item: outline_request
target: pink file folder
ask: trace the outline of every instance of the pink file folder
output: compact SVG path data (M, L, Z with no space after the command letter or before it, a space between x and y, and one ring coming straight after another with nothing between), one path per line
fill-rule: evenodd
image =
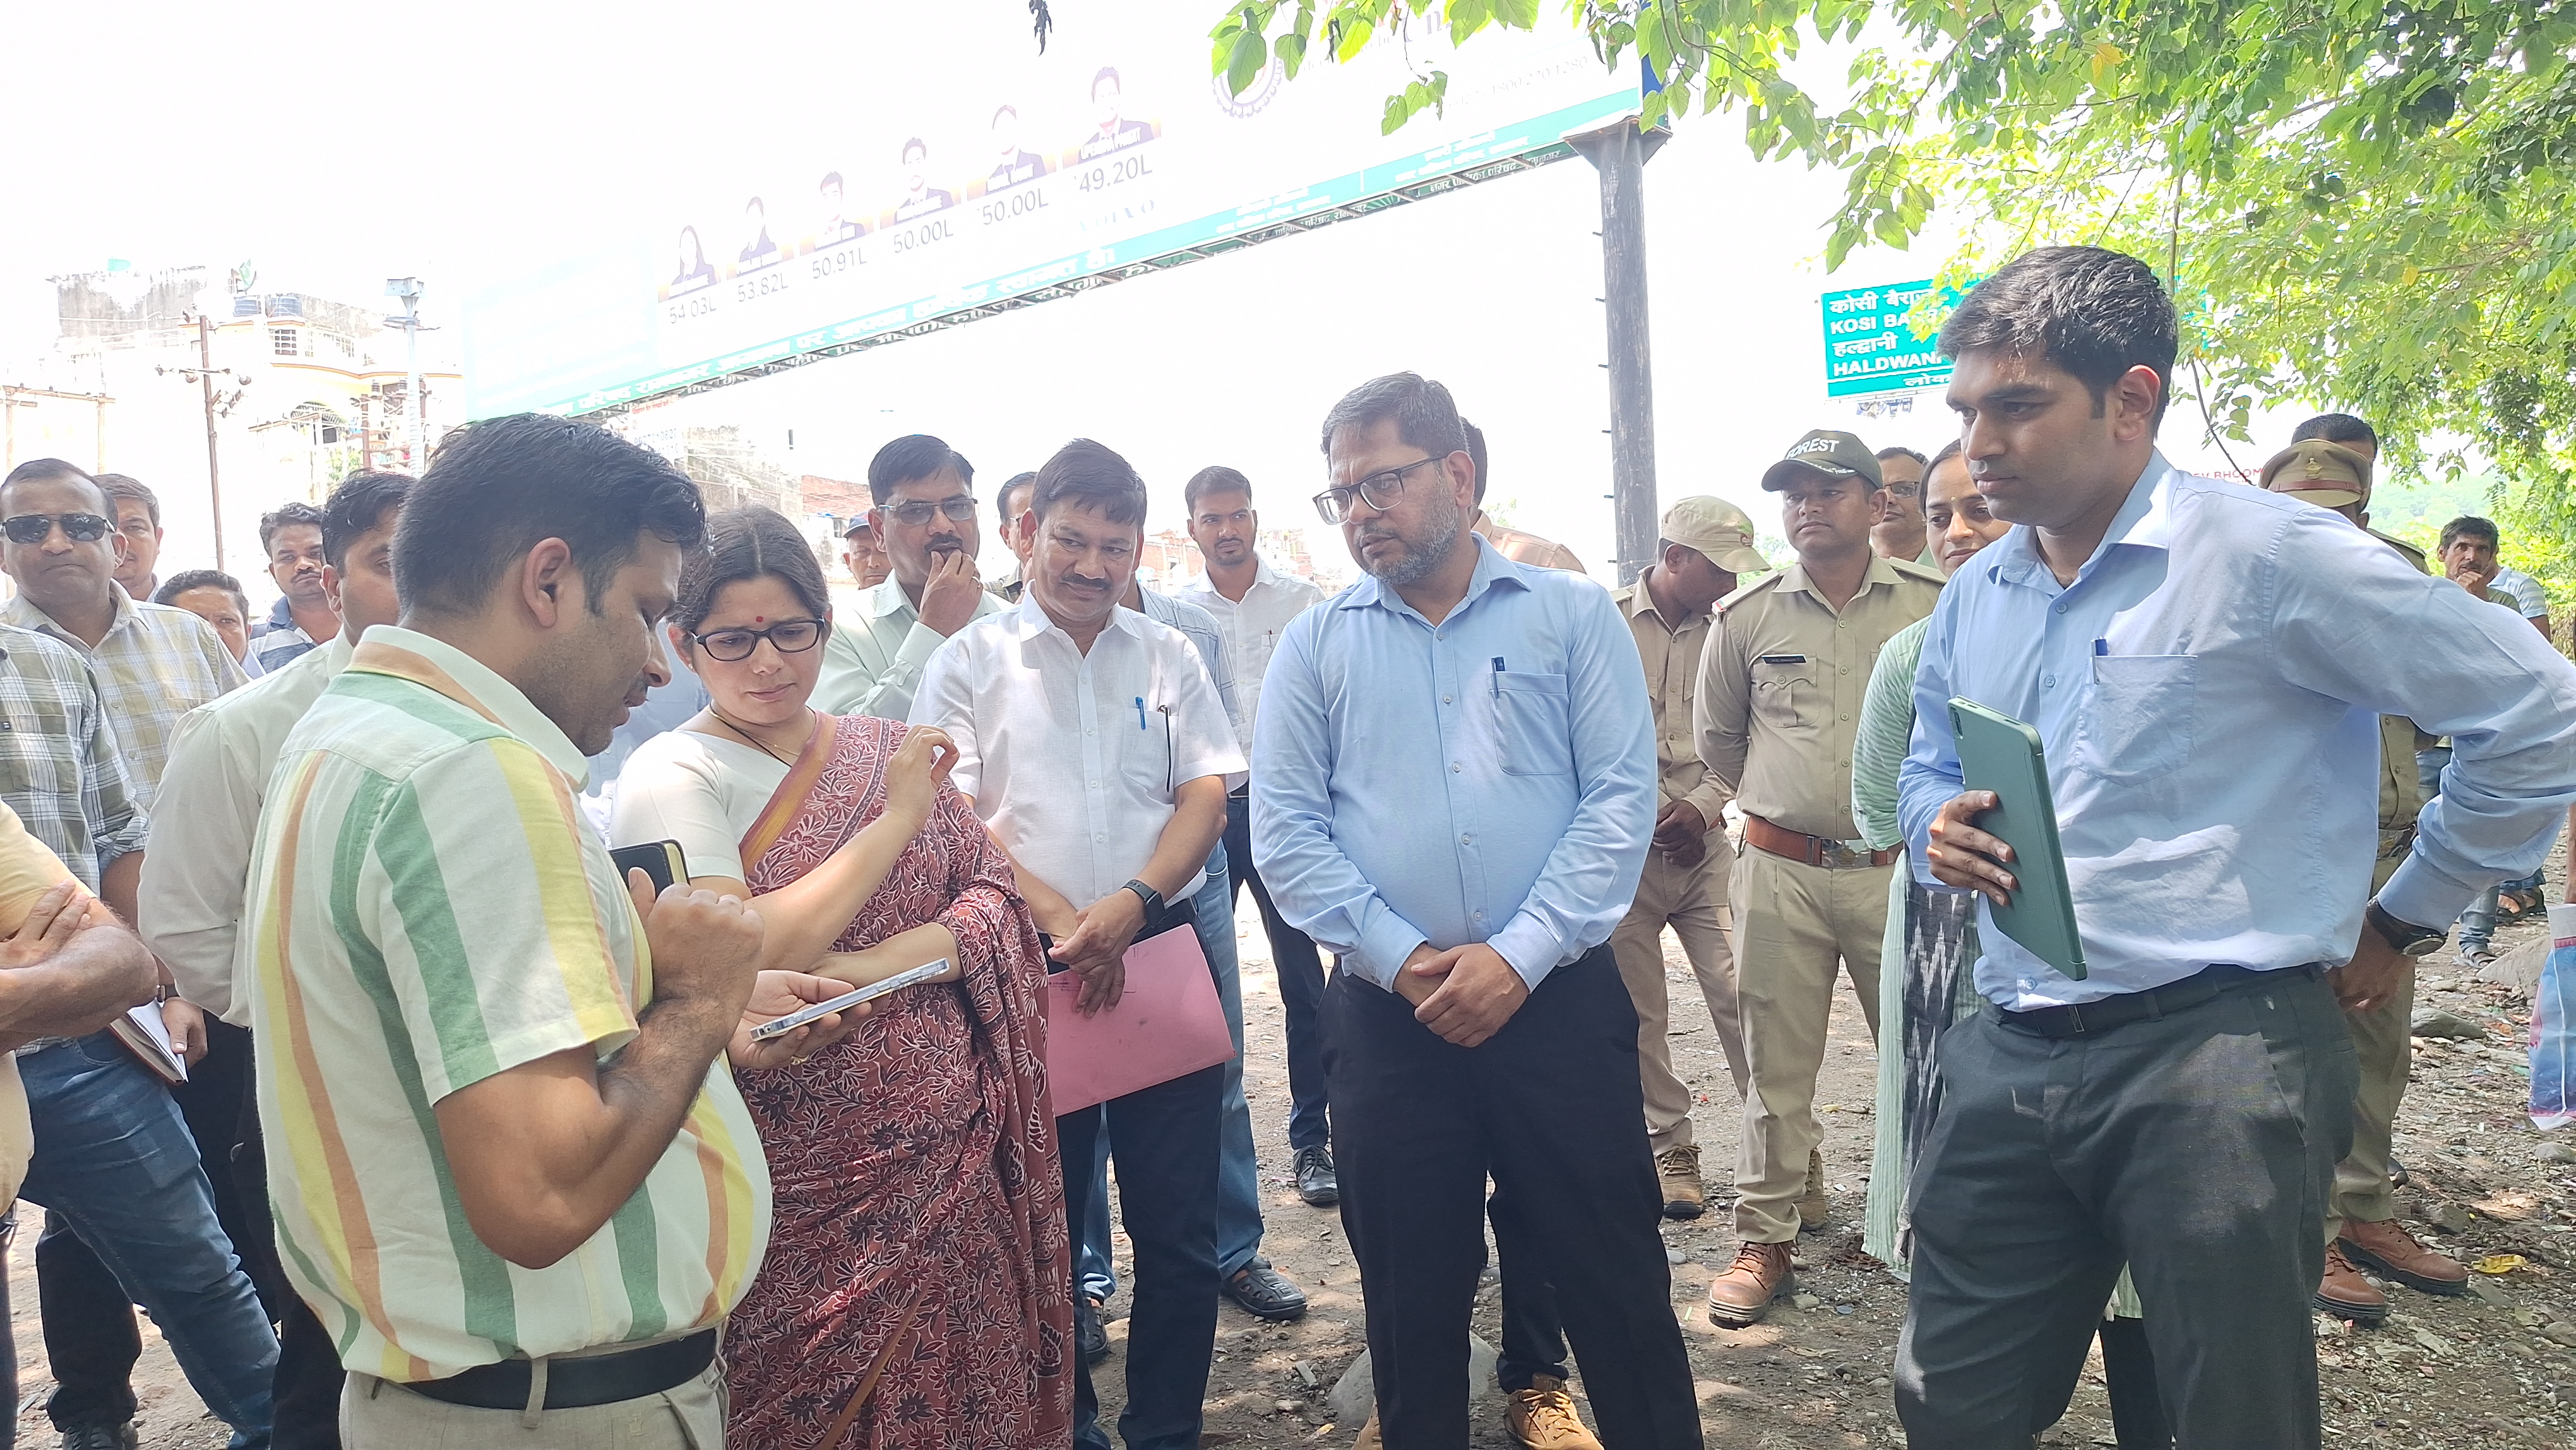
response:
M1133 943L1124 956L1124 993L1115 1006L1086 1017L1079 1009L1080 978L1072 971L1054 973L1047 980L1048 1075L1054 1113L1066 1114L1230 1060L1234 1055L1230 1032L1196 930L1183 925Z

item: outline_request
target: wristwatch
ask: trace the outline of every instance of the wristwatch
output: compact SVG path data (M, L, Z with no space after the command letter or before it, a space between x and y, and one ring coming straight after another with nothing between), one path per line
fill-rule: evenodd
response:
M2434 953L2447 939L2448 931L2429 928L2401 920L2384 910L2374 899L2366 907L2365 920L2394 950L2407 957L2420 959Z
M1132 879L1124 883L1123 889L1135 893L1144 906L1146 916L1150 919L1164 910L1165 902L1162 894L1141 880Z

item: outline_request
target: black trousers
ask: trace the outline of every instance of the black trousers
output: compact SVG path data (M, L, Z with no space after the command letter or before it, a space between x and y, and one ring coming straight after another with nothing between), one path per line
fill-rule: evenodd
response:
M266 1186L264 1138L257 1111L254 1081L246 1077L238 1143L234 1151L231 1178L240 1196L245 1227L237 1243L256 1242L278 1280L275 1298L261 1291L279 1331L279 1355L273 1379L271 1450L339 1450L338 1411L346 1376L333 1339L284 1276L275 1253L275 1231ZM243 1251L246 1267L251 1256Z
M2321 1441L2310 1301L2323 1269L2323 1222L2334 1166L2348 1150L2357 1067L2342 1012L2313 968L2271 972L2188 1008L2085 1036L2049 1040L2008 1026L1991 1009L1954 1025L1940 1045L1942 1106L1912 1180L1913 1279L1896 1369L1897 1406L1913 1450L1981 1450L2028 1441L2036 1411L2064 1402L2124 1260L2139 1291L2161 1402L2176 1440L2197 1450L2313 1450Z
M1661 1198L1645 1134L1632 1005L1606 945L1551 973L1503 1029L1474 1050L1435 1037L1400 997L1341 971L1327 988L1322 1015L1345 1228L1361 1269L1381 1429L1390 1450L1449 1450L1468 1441L1467 1345L1471 1305L1483 1263L1485 1187L1489 1174L1526 1230L1542 1277L1564 1291L1560 1309L1608 1450L1696 1450L1704 1444L1691 1374L1672 1303L1670 1274L1658 1228Z
M1330 1145L1330 1131L1327 1088L1323 1068L1319 1013L1325 982L1320 953L1311 938L1285 922L1254 864L1249 843L1249 802L1243 794L1230 797L1223 843L1231 880L1251 889L1270 949L1283 1007L1292 1108L1287 1127L1291 1150Z

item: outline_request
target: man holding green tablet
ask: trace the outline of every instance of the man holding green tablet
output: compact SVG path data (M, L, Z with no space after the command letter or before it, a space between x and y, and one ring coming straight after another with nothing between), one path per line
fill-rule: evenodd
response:
M2291 498L2178 472L2155 448L2176 349L2176 313L2155 274L2137 259L2091 247L2049 247L2013 260L1970 292L1940 334L1972 479L1997 516L2021 525L1954 576L1931 620L1916 681L1917 734L1900 776L1900 817L1938 879L2002 902L2018 885L2008 847L1975 824L1995 798L1963 789L1947 703L1957 696L2032 725L2041 737L2088 975L2071 980L1997 932L1984 931L1976 984L1989 1009L1943 1039L1943 1109L1918 1162L1911 1207L1914 1286L1896 1369L1897 1406L1914 1450L2026 1444L2030 1405L2071 1384L2124 1255L2131 1266L2179 1444L2314 1448L2321 1438L2309 1301L2323 1270L2323 1221L2335 1167L2350 1141L2356 1066L2342 1011L2380 1001L2477 890L2535 865L2551 822L2576 799L2576 670L2508 616L2422 574L2347 522ZM2380 713L2455 737L2442 797L2425 807L2412 853L2368 905Z

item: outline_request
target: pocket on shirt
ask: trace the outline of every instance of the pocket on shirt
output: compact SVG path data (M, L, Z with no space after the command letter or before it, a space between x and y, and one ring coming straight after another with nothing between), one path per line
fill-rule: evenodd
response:
M1816 689L1812 673L1813 665L1807 662L1785 663L1757 660L1750 670L1750 712L1754 718L1776 729L1791 729L1799 724L1802 710Z
M2089 658L2092 696L2078 722L2075 765L2089 774L2115 783L2137 783L2168 773L2186 759L2193 745L2196 721L2196 658L2188 655L2099 655Z
M1566 676L1554 674L1498 672L1491 677L1496 696L1503 769L1517 775L1558 775L1571 773L1570 700Z

